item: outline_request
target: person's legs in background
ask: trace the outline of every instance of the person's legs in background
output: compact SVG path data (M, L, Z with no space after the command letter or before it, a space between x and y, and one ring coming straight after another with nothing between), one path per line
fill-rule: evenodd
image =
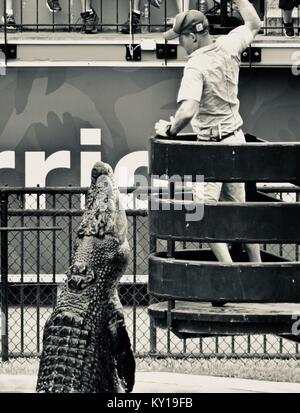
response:
M14 16L13 0L7 0L6 3L6 19L7 29L10 30L15 30L16 28L16 24ZM3 13L2 19L2 23L5 23L5 18Z
M279 0L279 7L282 11L283 15L283 22L284 35L287 37L293 37L295 33L294 32L294 28L292 14L294 7L295 3L294 0Z
M130 19L132 22L132 31L133 33L137 33L141 32L141 26L140 28L141 19L140 0L133 0L132 16L130 16L130 11L129 11L127 20L125 21L121 27L121 33L125 34L129 34L130 32Z
M88 34L93 34L98 32L99 17L98 16L95 10L93 9L91 0L81 0L81 8L82 10L81 15L82 23L81 32Z
M55 13L60 12L62 9L60 5L58 0L47 0L46 4L50 12Z
M190 7L190 0L176 0L178 9L179 12L188 11Z
M92 9L91 0L81 0L81 6L82 12L92 11Z
M190 7L190 0L176 0L177 8L179 13L184 11L188 11ZM169 25L173 25L175 17L167 17L167 24Z

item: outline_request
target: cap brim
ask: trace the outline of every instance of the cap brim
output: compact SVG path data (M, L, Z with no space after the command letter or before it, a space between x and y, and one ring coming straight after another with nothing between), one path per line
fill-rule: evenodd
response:
M177 38L180 37L180 34L179 34L172 29L169 30L163 33L163 36L165 40L172 40Z

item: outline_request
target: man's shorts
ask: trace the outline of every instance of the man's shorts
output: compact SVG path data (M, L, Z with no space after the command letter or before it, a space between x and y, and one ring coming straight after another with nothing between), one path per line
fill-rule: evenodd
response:
M226 201L243 203L246 201L245 190L245 184L241 182L236 183L234 182L204 182L204 184L198 183L193 183L192 186L193 199L198 202L204 202L204 204L217 204L218 201ZM243 131L239 130L235 135L230 136L222 141L222 144L242 143L246 143L245 137Z
M298 7L300 4L300 0L279 0L279 8L285 10L291 10L295 7Z

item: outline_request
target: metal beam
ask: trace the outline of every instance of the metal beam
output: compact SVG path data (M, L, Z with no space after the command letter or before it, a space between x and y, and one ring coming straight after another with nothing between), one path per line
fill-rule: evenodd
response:
M170 177L177 174L182 177L190 175L195 179L196 175L203 175L206 181L222 181L241 182L248 181L271 182L300 182L300 142L287 143L261 142L257 143L247 142L247 145L240 144L230 145L222 143L196 141L198 135L192 134L179 135L173 139L165 139L153 136L150 140L149 174L161 176L165 174ZM285 137L281 136L283 141Z
M274 255L262 254L264 263L240 262L247 260L247 256L240 257L239 262L225 263L216 261L211 250L182 250L175 252L174 258L167 258L167 253L163 252L149 255L149 293L160 298L220 303L229 302L251 302L256 303L260 302L277 303L300 303L300 262L290 262L283 260L274 262Z

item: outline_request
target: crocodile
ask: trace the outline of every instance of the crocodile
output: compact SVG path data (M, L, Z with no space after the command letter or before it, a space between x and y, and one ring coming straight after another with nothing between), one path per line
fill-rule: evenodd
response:
M126 327L122 306L117 291L119 281L127 267L130 254L130 249L127 238L127 219L110 165L103 162L97 162L93 167L91 174L91 185L87 193L84 212L74 244L71 264L66 273L67 277L54 309L44 328L43 339L43 348L40 360L36 390L39 393L130 393L133 389L135 378L135 361Z

